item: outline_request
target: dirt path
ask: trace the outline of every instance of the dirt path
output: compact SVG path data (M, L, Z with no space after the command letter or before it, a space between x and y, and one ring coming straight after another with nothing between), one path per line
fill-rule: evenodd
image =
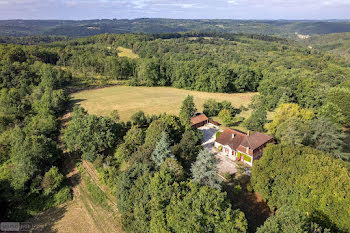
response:
M47 210L31 219L29 221L33 223L33 228L32 232L43 232L47 233L56 232L79 233L116 233L123 232L121 225L120 218L115 201L115 198L108 194L108 188L101 184L96 171L90 163L83 161L82 166L84 170L84 176L87 177L105 193L107 197L108 204L111 208L107 209L102 207L92 199L81 176L76 165L78 158L71 154L65 152L63 160L63 170L66 175L67 180L72 189L73 200L51 209ZM70 114L68 113L62 117L61 124L63 129L69 120Z

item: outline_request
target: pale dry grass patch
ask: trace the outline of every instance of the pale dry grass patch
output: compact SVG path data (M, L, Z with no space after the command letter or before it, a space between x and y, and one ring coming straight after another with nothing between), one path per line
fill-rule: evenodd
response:
M121 57L127 57L133 59L139 58L140 57L136 54L130 49L122 47L119 47L117 48L118 52L118 56Z

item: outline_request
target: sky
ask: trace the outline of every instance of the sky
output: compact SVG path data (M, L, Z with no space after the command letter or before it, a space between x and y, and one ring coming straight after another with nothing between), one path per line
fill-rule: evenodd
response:
M68 19L72 20L85 19L111 19L115 18L119 19L148 18L175 18L198 19L350 19L350 0L0 0L0 19Z

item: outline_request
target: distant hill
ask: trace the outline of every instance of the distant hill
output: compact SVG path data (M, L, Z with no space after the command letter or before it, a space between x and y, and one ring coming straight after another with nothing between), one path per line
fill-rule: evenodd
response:
M347 33L338 33L323 35L312 35L312 36L305 40L300 40L300 43L304 44L306 46L311 47L315 49L331 53L334 55L338 56L343 57L348 61L350 62L350 32L345 32Z
M142 18L133 20L123 19L119 20L115 19L89 20L74 21L70 20L4 20L0 21L0 36L17 36L42 35L50 35L76 37L88 36L106 33L168 33L179 32L196 31L238 33L246 33L272 35L277 35L285 37L295 37L295 33L308 35L315 34L324 34L344 32L350 32L350 21L300 21L278 20L199 20L177 19L156 19Z

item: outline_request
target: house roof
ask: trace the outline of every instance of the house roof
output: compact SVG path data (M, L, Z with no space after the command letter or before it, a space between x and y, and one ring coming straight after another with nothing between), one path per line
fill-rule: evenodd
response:
M231 129L227 128L222 133L217 139L216 141L221 144L230 146L231 149L236 150L239 146L248 147L254 150L268 142L273 138L267 135L257 132L253 134L248 136L247 134L238 130Z
M272 139L273 139L271 136L263 134L259 132L255 132L255 133L249 136L247 136L246 140L243 141L241 145L245 147L248 147L254 150L266 143Z
M223 145L227 145L230 146L231 149L236 150L241 143L246 139L247 135L244 133L240 131L227 128L221 134L216 140L219 143ZM234 135L234 137L231 136Z
M195 125L202 122L207 121L208 121L208 117L204 114L202 114L192 117L190 121L191 121L192 125Z

